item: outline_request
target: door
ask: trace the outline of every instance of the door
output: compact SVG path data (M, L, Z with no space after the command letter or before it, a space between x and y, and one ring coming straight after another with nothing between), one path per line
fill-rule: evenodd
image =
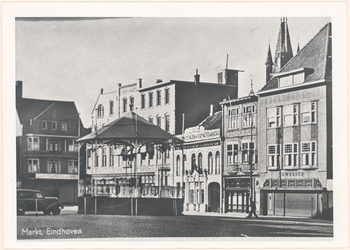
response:
M209 184L209 195L208 199L209 203L208 205L209 207L209 211L214 212L220 212L220 185L216 182Z

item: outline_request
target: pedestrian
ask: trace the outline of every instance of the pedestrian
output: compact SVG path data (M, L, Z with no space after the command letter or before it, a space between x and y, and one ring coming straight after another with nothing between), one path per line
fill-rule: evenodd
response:
M251 209L248 216L245 218L251 218L253 214L254 214L254 215L257 219L258 217L256 213L256 205L251 196L250 199L250 205Z

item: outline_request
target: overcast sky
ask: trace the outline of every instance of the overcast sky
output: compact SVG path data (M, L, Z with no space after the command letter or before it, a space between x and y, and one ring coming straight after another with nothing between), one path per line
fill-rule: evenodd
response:
M225 67L228 53L228 68L243 70L239 75L239 97L249 94L251 78L254 85L254 92L265 85L265 63L269 41L274 56L281 18L189 18L118 18L82 20L36 19L32 20L23 18L16 21L16 80L23 80L23 97L31 98L74 101L81 116L84 126L89 127L91 123L91 111L101 88L107 91L115 90L118 83L127 84L135 82L141 77L145 86L154 84L157 79L167 80L192 80L197 68L203 82L217 82L217 72ZM332 20L328 17L312 18L288 17L288 23L294 56L299 42L301 49L326 23Z

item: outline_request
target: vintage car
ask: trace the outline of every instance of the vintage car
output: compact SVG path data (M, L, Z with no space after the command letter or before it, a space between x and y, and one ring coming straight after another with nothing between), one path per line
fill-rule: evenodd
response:
M58 199L57 197L45 197L42 192L37 190L23 189L18 189L17 192L17 215L22 215L27 211L41 211L45 214L47 215L51 213L54 215L58 215L64 207Z

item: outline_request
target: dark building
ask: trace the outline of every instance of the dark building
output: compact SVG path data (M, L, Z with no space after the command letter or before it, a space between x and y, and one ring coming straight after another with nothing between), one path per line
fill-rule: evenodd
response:
M88 132L83 126L74 102L50 100L46 100L23 98L22 81L16 81L16 106L20 129L20 135L16 137L17 145L17 187L22 188L37 189L43 192L47 196L52 196L57 197L65 204L77 204L79 174L85 175L79 172L78 164L85 165L85 146L78 145L76 141L80 136L84 135Z

